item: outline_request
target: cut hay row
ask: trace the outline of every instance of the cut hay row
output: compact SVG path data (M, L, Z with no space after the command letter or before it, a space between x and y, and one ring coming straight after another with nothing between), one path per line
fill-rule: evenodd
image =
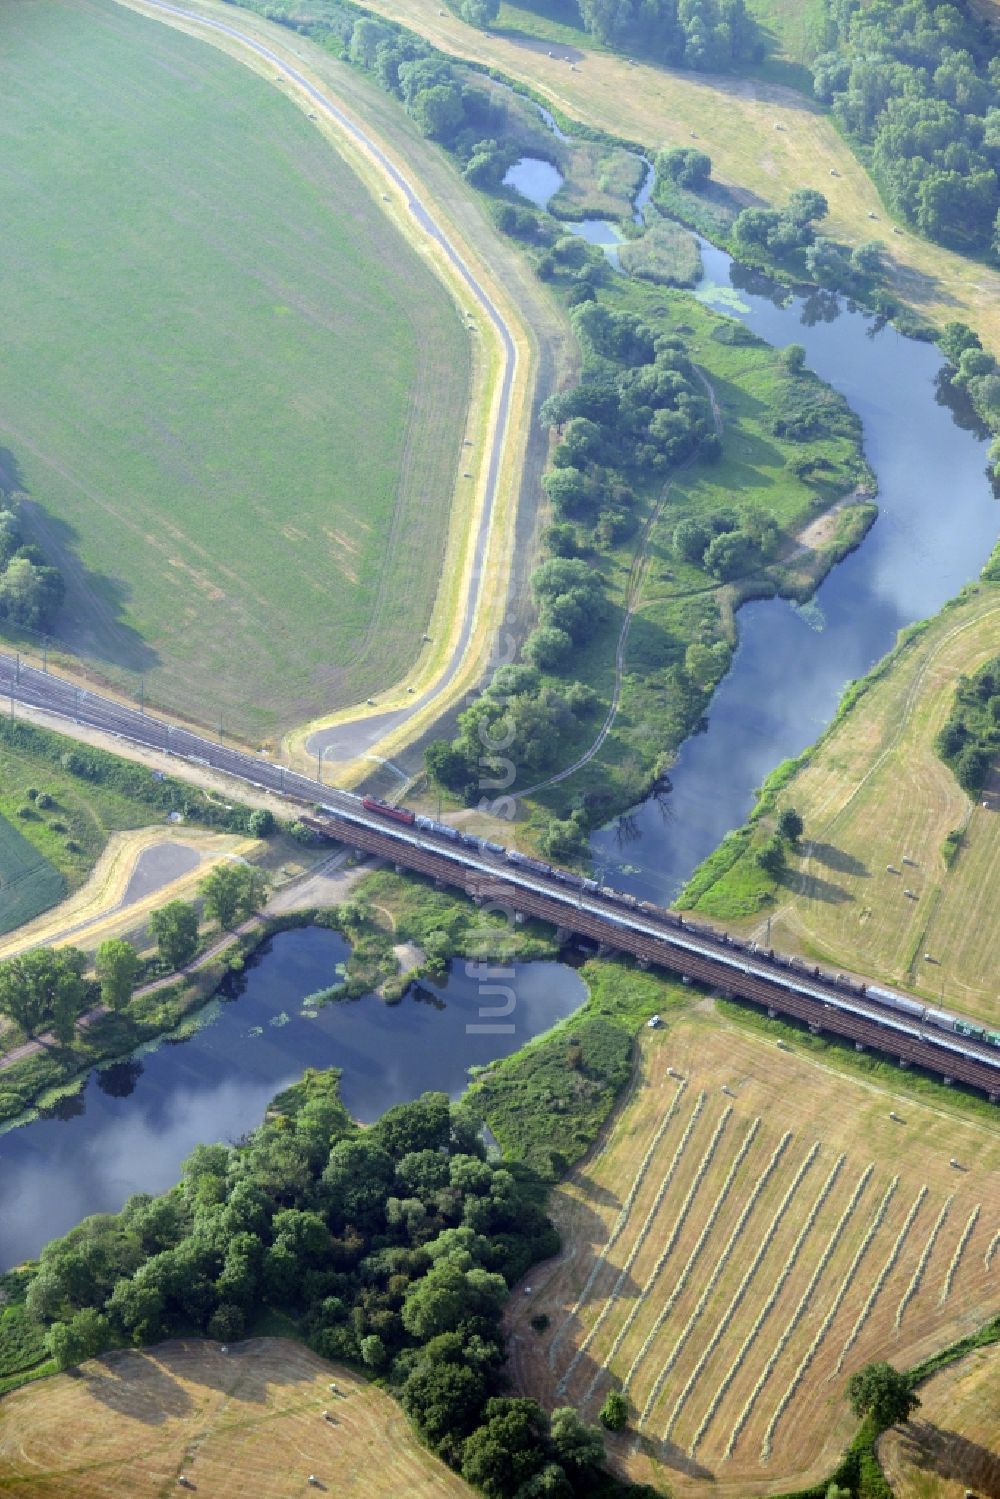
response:
M897 1308L895 1319L895 1326L898 1331L906 1308L918 1291L922 1278L940 1232L948 1216L954 1198L952 1194L945 1201L931 1230L912 1277Z
M805 1242L815 1225L816 1221L838 1178L847 1156L843 1152L837 1159L818 1195L769 1295L717 1390L692 1441L689 1451L693 1458L728 1391L740 1370L749 1350L755 1343L765 1322L773 1309L798 1260Z
M647 1420L658 1399L664 1384L685 1346L726 1267L730 1258L759 1199L793 1136L788 1130L781 1138L745 1205L725 1245L713 1271L695 1307L656 1379L643 1409L640 1424Z
M1000 1247L1000 1230L994 1236L989 1245L984 1256L984 1267L988 1271L997 1252Z
M623 1383L623 1389L627 1390L633 1375L659 1325L679 1297L726 1200L740 1168L760 1128L761 1121L758 1117L752 1123L731 1165L722 1188L718 1194L700 1235L676 1284L669 1300L632 1363ZM603 1366L608 1368L643 1306L648 1303L654 1286L678 1239L696 1188L693 1184L669 1237L642 1291L641 1296L637 1298ZM589 1399L602 1371L598 1371L587 1393Z
M981 1205L977 1204L971 1214L960 1238L948 1268L939 1303L943 1305L950 1294L953 1284L962 1256L980 1215Z
M553 1336L548 1355L549 1367L554 1370L554 1357L559 1343L588 1299L594 1283L610 1252L624 1228L653 1158L662 1138L678 1110L682 1096L687 1087L687 1081L681 1079L669 1107L653 1137L602 1250L595 1260L581 1293ZM699 1096L699 1108L704 1102L706 1095L702 1092Z
M669 1441L677 1421L704 1370L730 1325L774 1240L780 1226L807 1173L811 1168L821 1147L817 1140L807 1153L781 1201L763 1238L741 1281L677 1398L663 1432L663 1441Z
M703 1090L698 1096L695 1107L689 1119L661 1185L660 1191L664 1192L673 1180L701 1114L707 1097ZM557 1387L557 1394L564 1394L569 1381L586 1352L606 1314L610 1301L606 1304L599 1317L575 1353Z
M616 1308L619 1296L647 1237L652 1224L657 1216L671 1180L665 1177L624 1263L602 1311L589 1336L588 1341L592 1339L607 1316ZM713 1160L719 1143L733 1112L732 1106L728 1106L724 1111L714 1131L696 1177L699 1182L703 1178ZM594 1375L584 1398L584 1403L592 1393L611 1358L610 1352ZM614 1348L615 1353L621 1342L616 1342Z
M857 1340L889 1276L893 1270L919 1211L928 1193L927 1185L922 1185L910 1209L888 1256L843 1346L836 1365L836 1372L841 1373L845 1359Z
M874 1164L870 1162L859 1179L851 1198L834 1228L822 1256L814 1269L812 1276L778 1342L768 1359L733 1428L724 1455L724 1461L729 1459L758 1399L808 1307L819 1281L836 1250L874 1172Z
M787 1388L773 1412L761 1446L761 1461L767 1463L771 1454L774 1432L825 1338L853 1284L856 1273L872 1242L881 1228L890 1203L898 1187L899 1179L898 1175L893 1178L837 1292L831 1305L813 1340L797 1367Z

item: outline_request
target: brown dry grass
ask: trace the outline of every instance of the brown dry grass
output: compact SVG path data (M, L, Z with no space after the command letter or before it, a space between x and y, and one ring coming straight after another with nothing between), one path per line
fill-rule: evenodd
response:
M1000 274L906 232L895 234L873 183L827 116L808 98L787 87L725 76L693 75L645 63L631 67L622 56L583 50L574 72L564 59L567 47L474 30L434 0L371 0L373 8L414 29L448 53L484 63L526 83L569 116L653 148L690 143L693 132L712 158L715 177L724 184L781 206L795 187L814 184L826 194L830 203L829 232L854 244L878 236L886 241L894 287L915 308L934 320L965 319L978 328L987 344L1000 351Z
M879 1443L879 1455L897 1499L961 1499L968 1490L985 1499L1000 1499L1000 1347L978 1350L920 1386L921 1409L904 1428L891 1430Z
M1000 863L1000 799L994 794L972 804L934 749L934 738L951 711L958 676L972 672L1000 651L1000 590L986 586L943 613L900 656L884 679L872 686L787 787L781 800L798 808L806 824L805 856L770 925L774 944L906 986L934 1001L943 993L948 1002L993 1024L1000 1024L1000 925L995 918L995 873ZM964 827L963 847L950 869L941 853L947 833Z
M716 1018L694 1015L644 1041L642 1085L616 1119L605 1145L556 1192L552 1207L566 1247L555 1261L532 1274L510 1306L511 1359L518 1385L550 1406L570 1402L593 1419L611 1385L625 1381L632 1406L630 1429L614 1443L614 1456L633 1479L667 1484L678 1495L748 1496L817 1482L833 1465L853 1427L842 1389L851 1371L877 1356L906 1367L978 1326L1000 1301L1000 1256L986 1266L987 1250L1000 1225L1000 1131L847 1079ZM613 1224L679 1084L666 1071L671 1065L687 1082L678 1108L658 1143L620 1236L601 1262ZM766 1427L829 1312L835 1312L798 1389L775 1428L770 1461L761 1456ZM869 1164L873 1168L799 1321L793 1315ZM921 1201L896 1258L839 1371L838 1361L918 1197ZM795 1322L728 1461L726 1449L739 1416L783 1333ZM895 1316L947 1199L953 1199L898 1329ZM845 1158L802 1243L787 1282L779 1279L841 1154ZM705 1102L665 1193L656 1201L701 1092ZM850 1269L894 1177L899 1178L881 1224L848 1280ZM982 1207L942 1303L952 1258L976 1205ZM697 1173L725 1110L733 1108L708 1169L697 1186ZM755 1120L756 1134L726 1194L723 1185ZM819 1146L781 1216L778 1210L815 1143ZM645 1352L645 1340L674 1293L675 1302ZM770 1176L765 1170L786 1131L792 1135ZM643 1415L660 1370L671 1367L655 1401ZM529 1324L542 1311L552 1320L541 1336ZM736 1364L734 1375L713 1414L710 1405ZM762 1245L767 1245L750 1281L739 1290ZM657 1261L669 1249L657 1280L651 1281ZM757 1182L767 1179L746 1216ZM695 1437L711 1413L693 1457ZM951 1168L952 1155L970 1169Z
M391 1398L347 1371L327 1363L289 1339L253 1339L221 1353L218 1344L198 1341L170 1342L143 1352L117 1352L84 1364L78 1374L56 1376L9 1395L0 1406L0 1492L77 1499L147 1499L179 1491L178 1475L186 1475L195 1491L221 1499L281 1499L310 1492L335 1494L340 1499L395 1499L399 1496L468 1496L471 1490L416 1441L401 1410ZM308 1475L319 1477L322 1488L308 1486ZM329 1391L334 1379L340 1394Z

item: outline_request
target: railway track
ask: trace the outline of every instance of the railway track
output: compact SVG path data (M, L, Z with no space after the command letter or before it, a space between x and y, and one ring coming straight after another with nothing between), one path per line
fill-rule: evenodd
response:
M317 810L308 817L333 839L463 890L477 900L548 922L564 930L752 1002L826 1032L985 1092L995 1102L1000 1096L1000 1051L971 1042L923 1035L873 1000L851 994L850 1000L825 976L776 962L771 977L765 957L752 957L713 933L690 929L666 912L658 918L592 894L584 898L578 890L506 864L499 855L490 859L403 826L396 827L364 811L358 799L299 773L150 716L106 696L82 689L55 675L21 665L16 657L0 652L0 693L15 700L150 749L223 772L248 785L271 791Z

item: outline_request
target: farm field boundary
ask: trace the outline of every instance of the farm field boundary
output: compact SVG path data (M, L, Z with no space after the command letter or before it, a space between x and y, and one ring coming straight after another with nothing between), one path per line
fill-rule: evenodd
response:
M511 1363L520 1387L549 1404L573 1403L591 1420L610 1389L624 1387L631 1409L629 1429L612 1443L616 1461L635 1481L666 1482L676 1495L756 1495L805 1487L830 1473L855 1432L843 1391L850 1372L876 1357L907 1368L975 1330L1000 1302L997 1256L988 1253L1000 1225L1000 1131L908 1100L890 1114L892 1095L827 1071L724 1022L695 1014L643 1038L642 1085L619 1116L604 1147L555 1191L551 1206L566 1248L558 1259L531 1272L531 1290L511 1300ZM530 1323L543 1312L551 1321L541 1334ZM682 1079L686 1101L671 1109Z
M465 427L474 349L451 296L300 109L220 52L107 0L6 6L3 75L13 100L0 131L0 168L12 189L12 262L0 297L9 338L0 391L3 486L26 491L24 526L67 580L67 599L53 629L91 674L152 702L255 741L321 709L355 700L414 660L433 608L438 577L426 560L440 556L448 536ZM13 192L17 172L29 175L33 193ZM70 231L81 252L62 252Z
M414 671L359 714L355 707L315 721L289 736L285 745L304 768L320 751L335 762L338 783L352 784L371 771L370 760L390 757L420 733L479 679L510 592L519 495L532 475L525 468L532 405L541 370L566 357L566 331L549 306L541 309L534 329L519 303L531 272L516 266L477 205L470 211L467 188L452 176L445 189L438 161L436 174L425 173L430 150L393 102L319 48L252 14L221 5L165 6L157 0L119 0L133 8L198 36L272 79L280 76L307 112L322 111L316 123L350 161L353 169L449 290L464 317L477 354L477 375L463 461L471 461L475 477L461 526L453 525L440 575L443 581L428 632L431 638ZM529 310L541 303L535 290L524 301ZM499 258L501 270L495 270L485 254ZM226 26L225 35L205 28ZM433 217L422 204L433 203Z

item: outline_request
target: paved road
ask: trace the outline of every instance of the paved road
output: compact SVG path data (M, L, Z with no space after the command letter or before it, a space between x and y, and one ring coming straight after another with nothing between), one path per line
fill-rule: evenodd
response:
M425 236L440 247L499 336L502 358L497 420L492 430L481 519L475 541L471 572L459 634L447 665L432 686L401 708L316 731L306 742L310 753L344 763L369 752L376 743L418 711L442 699L463 662L477 616L483 585L483 564L493 520L501 458L509 434L511 397L517 351L509 324L411 183L372 138L334 102L333 97L272 49L238 27L160 0L143 0L150 9L191 22L235 40L274 67L276 74L295 84L314 106L363 148L384 175L403 195L409 210Z

